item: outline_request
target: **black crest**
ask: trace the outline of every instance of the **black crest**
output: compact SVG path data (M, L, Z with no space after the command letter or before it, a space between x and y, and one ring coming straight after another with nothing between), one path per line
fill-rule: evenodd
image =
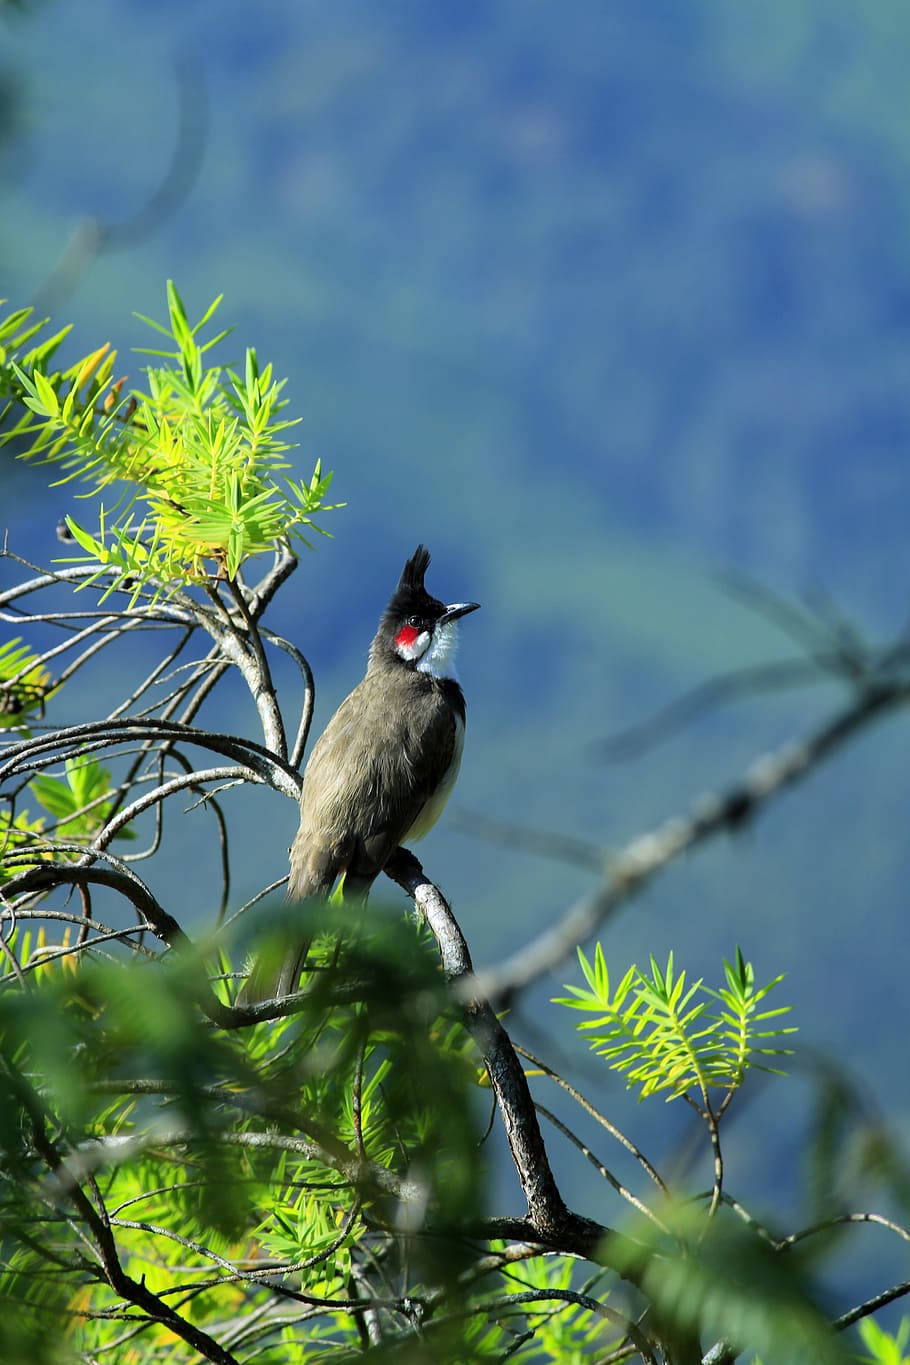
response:
M424 577L430 562L430 553L421 543L405 565L399 582L398 589L407 589L420 592L425 590L424 585Z
M385 620L388 625L390 618L402 619L413 615L430 624L443 614L446 605L431 596L424 586L424 577L430 561L430 553L423 545L419 545L404 567L398 584L386 610Z

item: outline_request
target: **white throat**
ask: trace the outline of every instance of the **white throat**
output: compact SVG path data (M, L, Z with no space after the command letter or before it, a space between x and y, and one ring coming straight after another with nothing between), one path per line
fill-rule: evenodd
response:
M429 645L416 662L416 669L439 679L457 680L457 674L454 665L454 658L457 647L457 621L452 620L436 628L431 638Z

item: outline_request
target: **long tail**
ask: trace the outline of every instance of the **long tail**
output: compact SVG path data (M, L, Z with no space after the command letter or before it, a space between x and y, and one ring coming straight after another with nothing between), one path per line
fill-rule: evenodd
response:
M244 1006L259 1004L269 1000L283 998L296 992L313 937L308 935L298 939L279 959L272 955L258 957L253 963L250 972L237 997L237 1005Z
M274 953L255 959L248 977L238 994L237 1001L238 1006L259 1004L271 999L281 999L296 992L313 937L312 933L300 933L280 957ZM306 864L296 856L297 843L291 851L291 873L286 900L297 905L305 901L326 901L330 895L336 878L337 867L316 857ZM343 897L345 902L366 901L377 872L356 873L350 870L344 874Z
M274 953L258 957L253 963L248 977L238 994L237 1004L241 1006L258 1004L267 1000L280 999L295 992L312 942L312 933L301 933L290 941L281 957ZM334 869L324 867L317 869L309 868L295 858L296 844L291 857L291 870L287 898L296 907L305 900L327 899L335 879ZM288 912L288 922L293 926L294 909Z

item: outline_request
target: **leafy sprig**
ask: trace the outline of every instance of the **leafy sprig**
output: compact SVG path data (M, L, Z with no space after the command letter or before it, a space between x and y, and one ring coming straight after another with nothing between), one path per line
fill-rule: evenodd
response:
M287 477L288 432L299 420L285 416L284 381L275 379L271 365L261 365L253 347L246 350L242 372L207 361L208 354L228 336L228 329L203 337L222 299L217 297L196 324L191 324L175 284L167 283L168 326L139 318L173 345L140 352L158 361L145 369L146 386L128 389L125 376L116 378L116 352L103 345L63 372L49 372L47 364L66 332L20 355L22 340L35 334L43 324L27 325L27 309L0 323L0 346L8 333L11 345L0 357L8 400L18 399L26 411L2 439L26 441L20 457L58 465L62 483L80 479L96 494L114 488L117 495L111 507L101 502L97 532L67 517L71 533L85 553L76 560L98 565L97 578L109 579L108 589L127 586L136 598L144 585L156 596L176 587L223 579L235 580L246 560L280 546L291 548L313 531L327 534L314 518L340 505L326 501L332 477L317 459L309 480Z
M910 1318L903 1317L895 1335L884 1330L873 1318L862 1319L858 1325L858 1330L863 1342L869 1353L859 1358L863 1365L910 1365L910 1355L907 1350L910 1345Z
M697 1090L705 1101L709 1089L737 1090L750 1067L773 1071L767 1060L790 1052L775 1041L796 1029L769 1022L788 1012L790 1007L760 1008L771 990L783 979L780 975L761 987L755 985L754 969L737 947L734 963L724 962L726 985L717 991L703 986L701 979L686 987L686 971L676 972L672 951L663 970L651 956L649 976L633 964L613 989L600 943L591 963L580 949L577 954L588 988L567 985L571 995L555 1002L596 1016L577 1025L592 1047L612 1068L624 1074L629 1088L640 1087L640 1098L665 1091L669 1100Z
M17 362L24 371L46 374L48 365L72 327L66 326L51 334L42 336L49 324L49 319L35 319L33 308L25 307L14 311L0 319L0 398L6 402L0 409L0 423L6 418L14 403L21 395L12 367Z

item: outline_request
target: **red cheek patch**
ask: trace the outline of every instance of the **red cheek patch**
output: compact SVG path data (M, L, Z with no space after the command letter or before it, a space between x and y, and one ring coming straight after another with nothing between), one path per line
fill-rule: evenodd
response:
M413 626L405 625L400 629L395 638L395 644L401 648L411 647L417 638L419 633L418 629Z

